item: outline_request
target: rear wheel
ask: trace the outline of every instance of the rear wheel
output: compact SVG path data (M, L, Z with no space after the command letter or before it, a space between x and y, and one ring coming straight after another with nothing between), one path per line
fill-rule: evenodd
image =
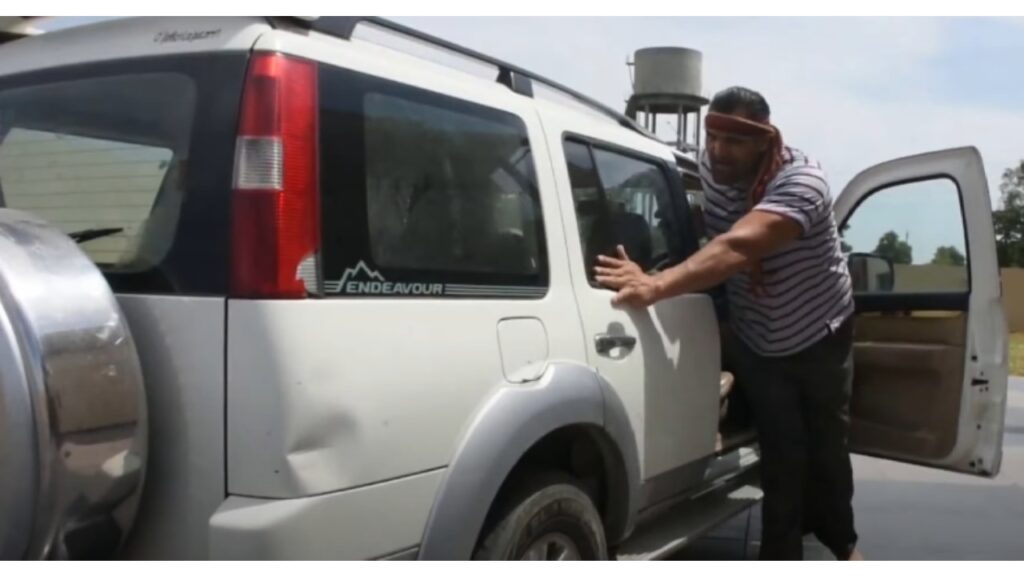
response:
M535 477L510 492L508 497L500 504L495 520L485 532L473 558L479 560L607 560L607 548L602 520L592 500L576 480L566 474L550 473Z

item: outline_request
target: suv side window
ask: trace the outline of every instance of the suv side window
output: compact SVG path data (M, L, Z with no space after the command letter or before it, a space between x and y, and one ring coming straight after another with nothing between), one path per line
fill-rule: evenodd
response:
M599 254L614 255L616 245L622 244L630 258L646 270L659 269L683 260L681 234L675 222L670 186L663 167L655 162L576 140L567 140L564 145L580 236L589 280L595 286L593 266Z
M548 279L543 223L530 143L524 122L513 114L374 77L325 66L321 70L321 179L323 226L322 263L326 295L375 295L531 298L545 295Z

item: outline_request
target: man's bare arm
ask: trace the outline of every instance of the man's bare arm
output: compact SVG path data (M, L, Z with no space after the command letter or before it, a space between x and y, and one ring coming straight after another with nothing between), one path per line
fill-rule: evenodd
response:
M598 282L619 291L615 302L644 304L686 293L698 292L719 284L732 275L768 255L783 248L798 239L802 233L802 227L792 218L770 212L754 210L736 223L728 232L717 237L681 264L651 276L638 276L639 268L626 258L599 257L600 266L596 268Z
M656 288L660 299L705 290L721 283L734 274L797 240L803 234L800 225L791 218L773 213L755 210L738 221L731 230L715 238L690 258L676 266L655 275Z

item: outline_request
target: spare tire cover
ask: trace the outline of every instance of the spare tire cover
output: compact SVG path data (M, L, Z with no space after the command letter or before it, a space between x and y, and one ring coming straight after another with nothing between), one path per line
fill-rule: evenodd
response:
M146 452L146 416L143 383L138 356L124 316L101 272L70 238L42 220L22 212L0 209L0 559L78 559L111 557L124 540L134 518L142 487Z

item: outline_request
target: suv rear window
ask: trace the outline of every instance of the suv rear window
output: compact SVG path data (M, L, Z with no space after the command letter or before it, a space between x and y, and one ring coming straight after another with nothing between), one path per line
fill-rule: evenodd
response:
M36 214L78 239L83 250L98 264L110 271L147 269L161 262L172 244L184 189L178 177L189 157L190 134L196 101L195 83L188 77L176 74L141 74L67 81L10 90L0 94L0 112L6 132L0 147L0 180L5 206Z
M237 111L246 60L244 53L145 58L90 64L0 78L0 206L32 212L70 234L102 270L117 292L192 294L222 294L226 292L227 233Z

